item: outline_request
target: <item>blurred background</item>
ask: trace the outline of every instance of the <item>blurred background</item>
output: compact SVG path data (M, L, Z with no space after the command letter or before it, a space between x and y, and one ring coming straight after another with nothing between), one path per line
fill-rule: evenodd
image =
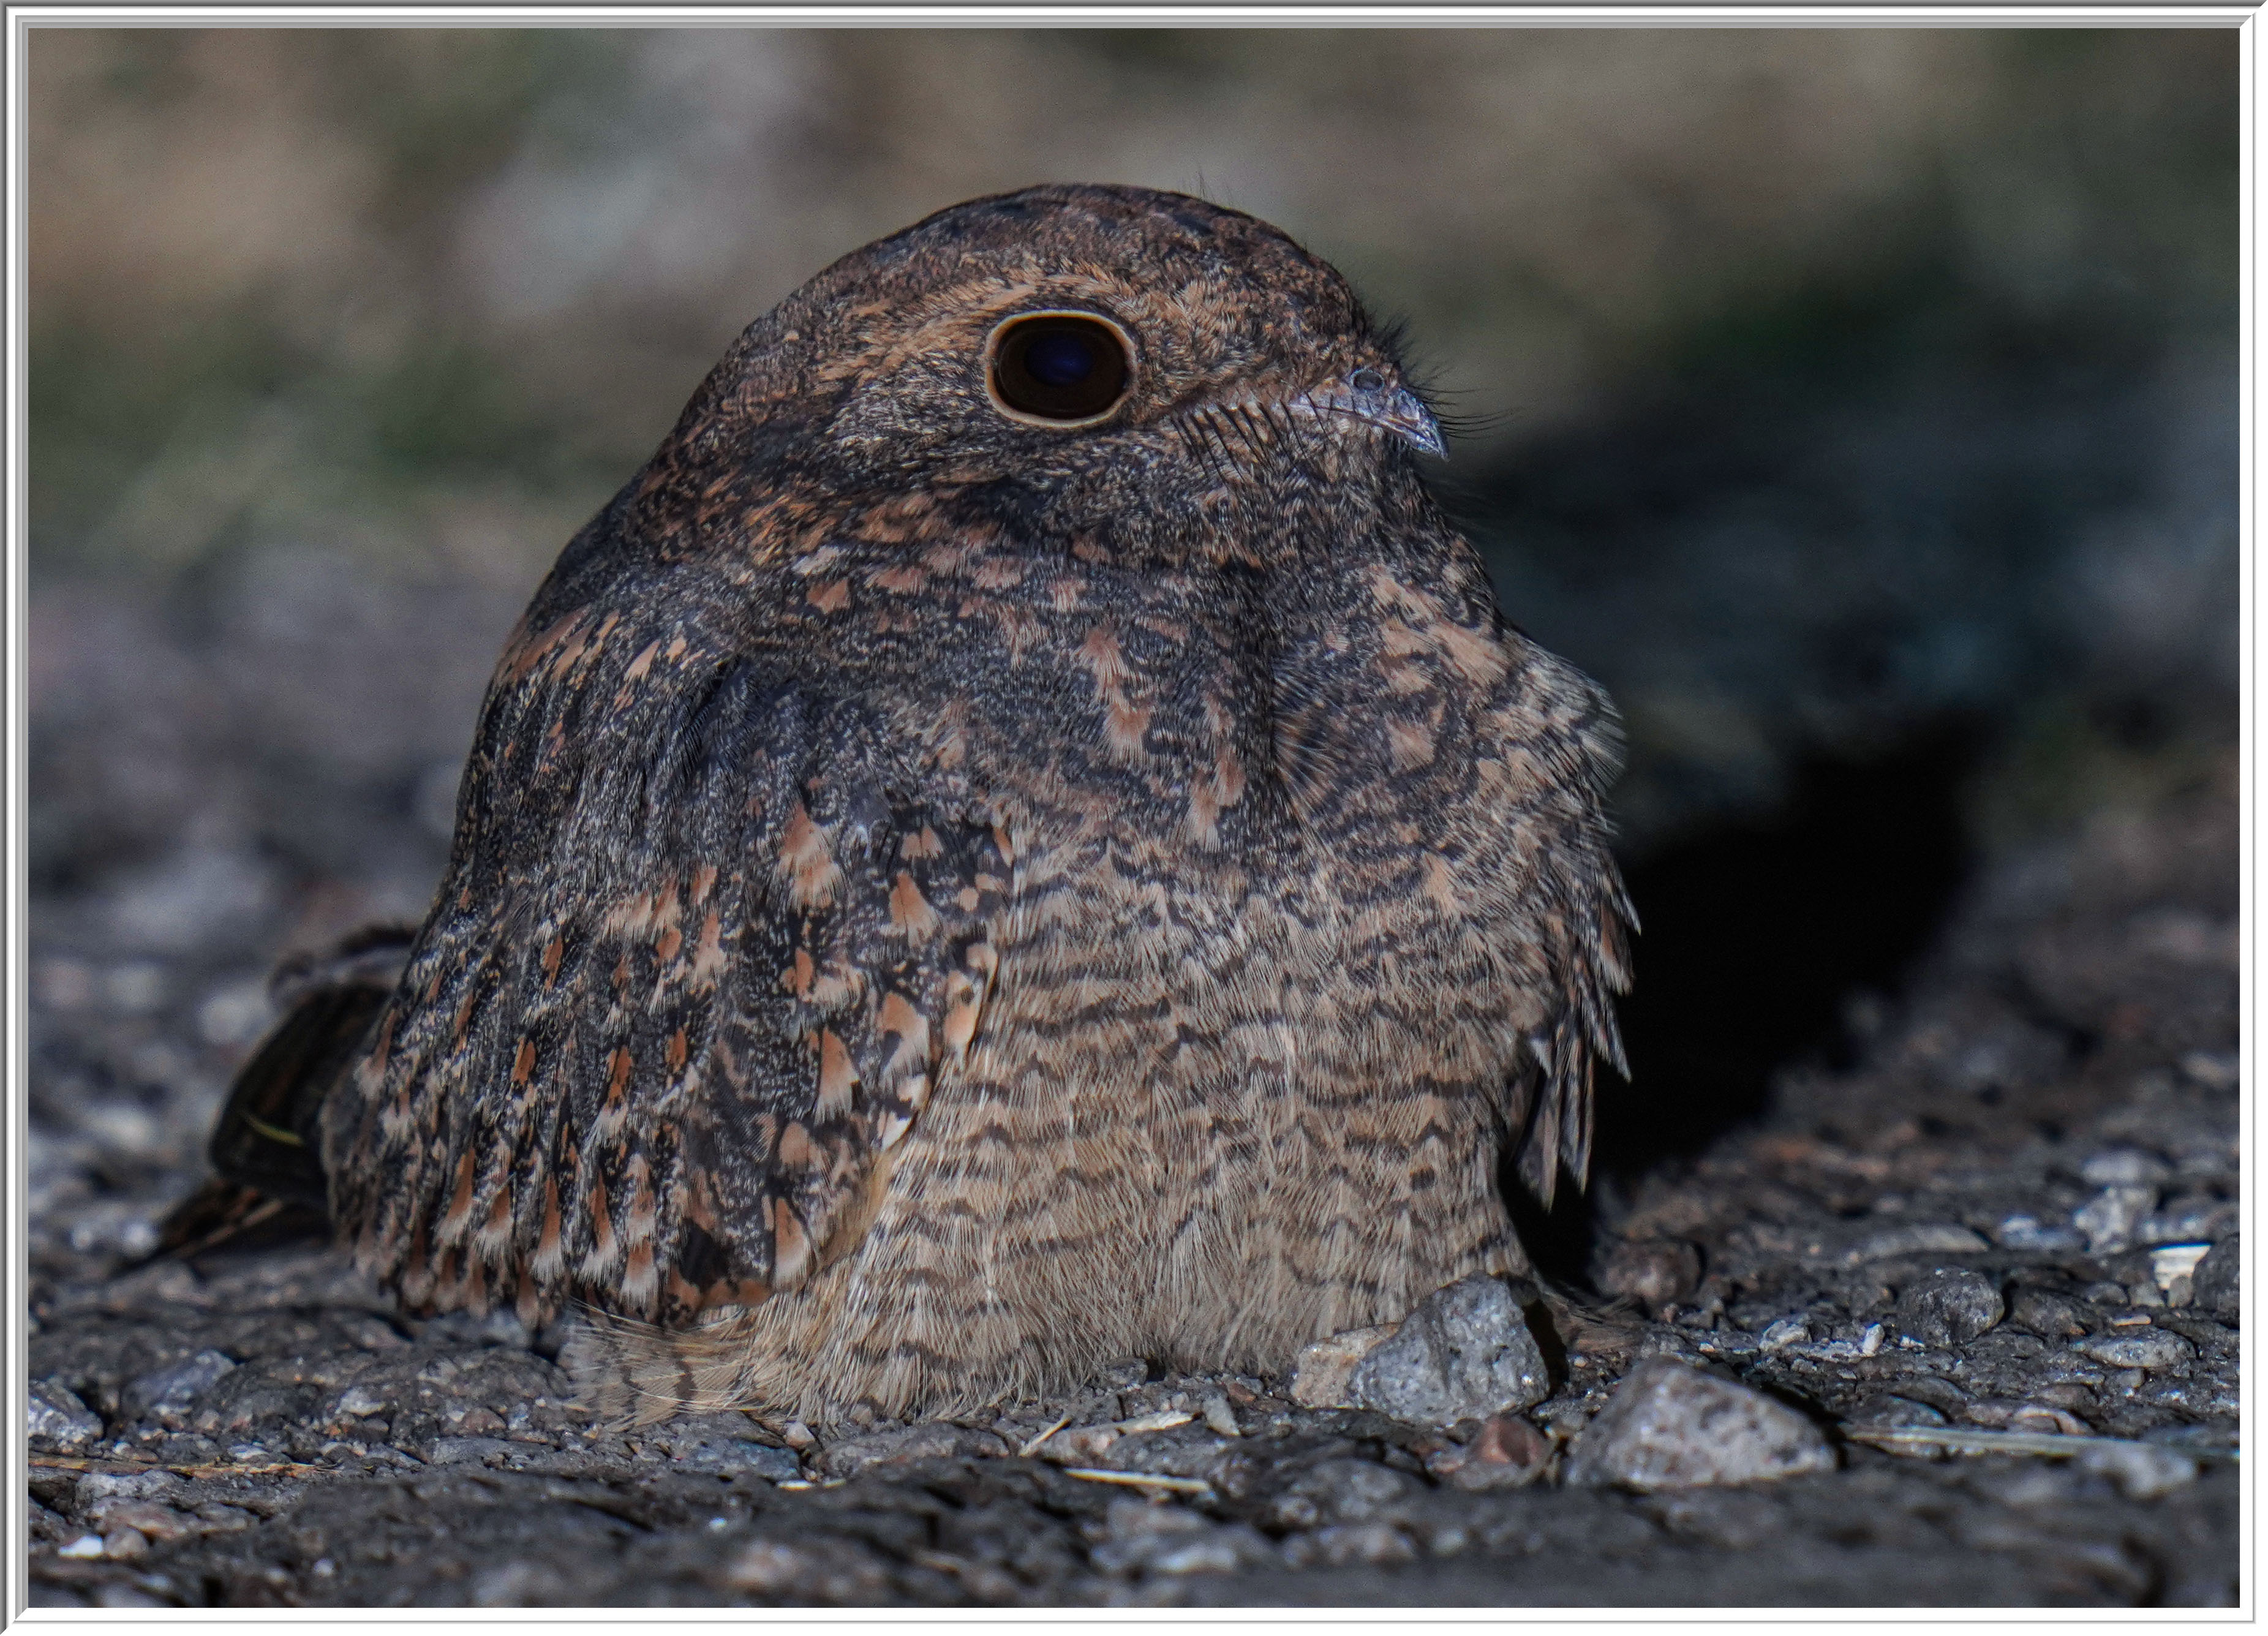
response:
M265 1021L268 964L371 916L419 917L438 873L479 692L506 630L566 537L644 460L737 331L829 260L953 201L1048 180L1123 181L1199 192L1273 221L1351 276L1466 423L1439 487L1488 552L1509 617L1609 683L1627 717L1632 759L1617 799L1624 856L1646 929L1628 1021L1638 1077L1602 1120L1602 1163L1631 1171L1757 1109L1776 1066L1842 1050L1928 942L1965 881L2102 811L2194 786L2235 741L2237 651L2237 37L2231 30L841 31L48 30L29 48L33 1208L68 1205L77 1249L148 1233L135 1191L191 1173L226 1074Z

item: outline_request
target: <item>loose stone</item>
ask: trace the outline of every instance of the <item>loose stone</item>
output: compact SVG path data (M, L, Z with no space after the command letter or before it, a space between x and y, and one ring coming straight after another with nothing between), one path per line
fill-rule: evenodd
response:
M1655 1357L1643 1361L1576 1442L1567 1474L1572 1483L1651 1490L1759 1482L1834 1469L1835 1454L1819 1430L1795 1411L1745 1386L1672 1359Z

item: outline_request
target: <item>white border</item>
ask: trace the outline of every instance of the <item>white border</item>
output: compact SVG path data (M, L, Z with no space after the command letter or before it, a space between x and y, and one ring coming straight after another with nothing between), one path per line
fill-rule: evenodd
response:
M4 947L0 951L5 1063L5 1360L6 1493L0 1496L0 1622L139 1626L178 1622L263 1625L404 1624L429 1630L454 1625L617 1621L615 1610L282 1610L243 1609L131 1611L28 1609L26 1459L26 1327L19 1303L27 1286L26 1133L26 689L27 677L25 371L26 37L30 26L1661 26L2235 27L2239 31L2241 241L2240 750L2244 819L2240 856L2242 1218L2252 1222L2256 988L2257 670L2255 661L2257 377L2256 209L2261 129L2255 114L2258 25L2252 4L1996 5L1667 4L1336 4L1287 0L1281 4L388 5L5 4L6 129L5 668L0 689L5 709ZM1959 1619L2008 1624L2250 1623L2256 1616L2255 1487L2250 1470L2241 1495L2242 1605L2229 1610L1843 1610L1705 1609L1594 1610L1222 1610L1186 1616L1138 1610L668 1610L670 1622L753 1622L785 1628L919 1623L1093 1624L1207 1628L1262 1624L1517 1624L1528 1630L1686 1621L1940 1625ZM2254 1359L2248 1347L2242 1368L2242 1443L2252 1445ZM2260 1314L2256 1282L2246 1279L2244 1333Z

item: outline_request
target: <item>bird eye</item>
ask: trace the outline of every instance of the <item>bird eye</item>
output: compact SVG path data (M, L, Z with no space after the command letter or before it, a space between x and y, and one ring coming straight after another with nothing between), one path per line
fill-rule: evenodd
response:
M1060 426L1090 424L1109 415L1127 395L1131 372L1130 347L1118 326L1088 314L1071 313L1023 314L1005 322L994 331L989 349L988 384L996 404L1012 417Z

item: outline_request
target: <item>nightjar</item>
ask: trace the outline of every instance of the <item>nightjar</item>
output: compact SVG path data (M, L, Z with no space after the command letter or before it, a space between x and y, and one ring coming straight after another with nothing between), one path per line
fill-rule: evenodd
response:
M336 1230L409 1308L586 1313L571 1356L598 1407L641 1419L740 1404L818 1422L952 1411L1067 1387L1116 1356L1272 1374L1312 1337L1391 1319L1462 1275L1525 1267L1501 1190L1585 1176L1594 1063L1615 1062L1631 914L1607 847L1601 795L1618 757L1614 713L1601 689L1505 623L1478 557L1428 495L1419 459L1442 452L1436 420L1342 276L1257 219L1189 197L1128 188L1051 186L960 204L839 261L744 332L649 463L568 546L509 642L482 710L444 883L384 1005L367 1004L350 1058L307 1087Z

